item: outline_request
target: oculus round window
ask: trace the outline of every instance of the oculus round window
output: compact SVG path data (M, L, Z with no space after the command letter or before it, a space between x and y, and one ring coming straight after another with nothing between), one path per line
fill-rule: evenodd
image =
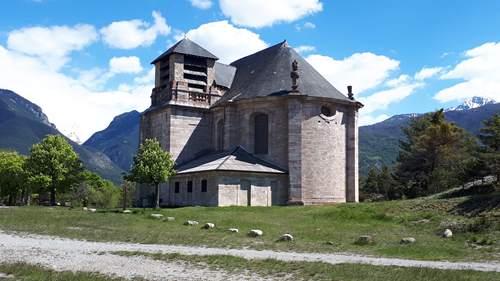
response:
M321 109L321 114L327 117L331 117L335 114L333 113L331 108L327 106L322 106Z

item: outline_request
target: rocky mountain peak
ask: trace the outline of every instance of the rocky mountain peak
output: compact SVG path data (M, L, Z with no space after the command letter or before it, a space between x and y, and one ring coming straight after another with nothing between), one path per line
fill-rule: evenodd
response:
M448 108L446 111L460 111L472 109L476 108L481 107L488 104L493 104L497 103L497 101L493 99L484 97L476 96L473 97L465 99L463 103L455 107Z
M12 91L4 89L0 89L0 97L7 105L10 110L14 112L17 111L18 113L21 108L26 114L30 115L31 118L41 122L55 129L57 127L52 123L50 123L48 118L46 114L42 111L41 107L35 104L24 98Z

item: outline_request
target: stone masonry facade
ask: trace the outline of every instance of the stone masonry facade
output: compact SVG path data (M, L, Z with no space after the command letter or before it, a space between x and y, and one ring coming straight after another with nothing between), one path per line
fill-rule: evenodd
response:
M215 60L210 57L204 58L196 57L198 62L204 59L203 68L190 67L191 71L185 71L184 58L191 55L183 50L176 54L175 50L162 61L156 61L156 79L152 97L152 106L142 114L140 139L155 138L161 143L163 149L171 153L179 169L174 177L162 185L160 197L162 206L189 206L193 205L216 206L264 206L294 204L305 205L358 201L358 133L357 120L360 103L346 99L307 95L307 89L291 90L288 94L259 96L224 101L224 95L231 92L231 86L219 86L214 68ZM140 187L138 193L138 205L148 205L154 195L152 188ZM229 152L235 147L240 147L248 152L249 157L231 156ZM168 64L168 75L161 75L162 64ZM233 85L238 82L241 74L237 67ZM219 160L217 155L226 153L229 160ZM251 168L242 171L241 162ZM185 77L199 79L194 82ZM248 83L259 83L255 80ZM203 162L204 157L210 160Z

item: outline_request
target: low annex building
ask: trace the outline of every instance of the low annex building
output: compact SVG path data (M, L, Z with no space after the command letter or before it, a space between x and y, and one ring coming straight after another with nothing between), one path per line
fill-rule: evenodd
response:
M176 175L167 183L161 186L161 206L185 206L194 205L217 206L264 206L294 204L323 204L358 201L358 110L364 105L354 100L351 86L346 97L323 77L285 41L226 65L218 62L216 56L189 39L182 39L152 62L156 68L155 85L151 97L151 107L142 114L140 134L141 141L147 138L156 138L165 150L171 153L176 162ZM154 189L142 185L137 191L137 205L150 206L154 196Z

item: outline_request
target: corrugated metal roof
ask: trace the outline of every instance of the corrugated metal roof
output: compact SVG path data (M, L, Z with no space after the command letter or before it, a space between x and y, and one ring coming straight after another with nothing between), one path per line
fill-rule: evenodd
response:
M176 168L177 174L182 174L209 171L214 171L218 170L223 171L239 171L248 172L271 173L285 174L288 171L259 158L248 152L240 146L239 146L232 150L224 152L211 154L198 158L187 163L183 164Z

